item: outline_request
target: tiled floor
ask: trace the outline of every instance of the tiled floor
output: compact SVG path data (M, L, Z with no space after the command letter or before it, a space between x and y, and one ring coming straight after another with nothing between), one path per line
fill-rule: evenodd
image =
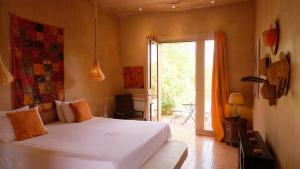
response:
M237 160L238 156L238 152L237 148L232 147L225 144L226 143L221 143L217 142L214 138L210 137L202 136L196 136L194 133L195 128L194 127L194 122L190 119L185 125L181 125L179 120L174 121L170 124L170 118L163 118L163 121L169 122L171 127L173 138L179 140L184 141L188 145L189 153L188 157L182 168L183 169L238 169Z

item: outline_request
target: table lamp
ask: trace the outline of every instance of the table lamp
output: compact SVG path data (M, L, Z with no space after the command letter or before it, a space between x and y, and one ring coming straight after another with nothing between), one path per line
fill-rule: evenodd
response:
M244 104L244 99L242 94L240 93L231 93L228 100L228 103L234 106L232 112L230 116L233 117L234 117L238 118L239 116L238 112L237 111L237 106L240 105Z

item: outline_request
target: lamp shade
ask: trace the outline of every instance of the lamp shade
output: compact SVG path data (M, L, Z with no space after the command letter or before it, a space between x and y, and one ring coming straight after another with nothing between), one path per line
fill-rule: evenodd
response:
M13 77L6 67L5 66L3 62L2 63L1 54L0 56L0 86L3 86L7 84L12 82L13 81Z
M105 79L105 76L102 71L98 62L97 58L95 56L95 58L92 68L90 70L89 75L89 79L93 81L101 81Z
M244 104L244 99L242 94L240 93L231 93L229 97L228 102L229 104L238 105Z
M94 43L95 47L95 53L94 62L92 68L90 70L89 75L89 79L93 81L101 81L105 79L105 76L100 67L97 57L97 24L98 8L98 0L95 0L95 16L94 20L95 22L95 26L94 24L95 28L94 30L95 32L95 39Z

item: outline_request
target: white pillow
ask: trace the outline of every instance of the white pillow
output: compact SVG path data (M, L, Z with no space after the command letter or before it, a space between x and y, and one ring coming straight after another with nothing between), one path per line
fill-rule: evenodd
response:
M65 118L68 123L71 123L75 121L75 117L73 112L69 104L72 103L80 102L81 101L85 99L78 99L80 100L76 100L67 102L62 102L62 110Z
M29 106L24 106L24 107L17 109L9 111L0 111L0 141L3 142L7 142L14 141L16 139L14 130L12 125L9 119L6 114L12 112L18 112L25 111L30 109Z
M40 115L39 111L39 107L38 106L34 106L36 107L30 108L30 110L34 110L35 109L38 114L39 118L39 119L43 125L44 129L47 130L47 129L44 125L44 123Z
M60 101L56 100L55 102L56 106L56 108L59 120L63 122L67 121L66 120L66 119L63 112L62 107L62 103L65 101Z

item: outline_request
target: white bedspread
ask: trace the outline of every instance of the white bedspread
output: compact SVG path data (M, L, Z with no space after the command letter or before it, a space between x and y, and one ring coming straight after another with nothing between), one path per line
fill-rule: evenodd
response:
M0 168L3 169L139 169L151 156L157 152L164 142L168 140L171 136L169 125L164 123L156 122L130 121L101 118L96 118L82 123L55 123L46 126L48 134L34 138L22 141L9 143L0 143Z

